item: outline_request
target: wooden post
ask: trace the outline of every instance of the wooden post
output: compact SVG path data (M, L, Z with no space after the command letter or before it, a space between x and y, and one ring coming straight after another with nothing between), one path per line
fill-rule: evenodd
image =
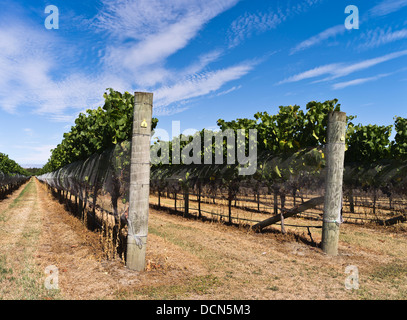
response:
M231 187L229 187L228 198L228 212L229 224L232 225L232 200L233 198L232 194Z
M149 199L150 171L150 148L153 98L153 93L135 92L135 98L133 128L131 155L130 180L128 228L126 264L129 269L139 271L143 271L145 267L145 259L148 229Z
M349 191L349 195L348 195L350 210L351 213L355 213L355 208L353 192L353 188L351 187Z
M79 199L79 203L78 216L79 216L81 220L83 220L82 216L83 212L83 201L81 197Z
M260 211L260 192L258 188L257 191L257 211Z
M198 217L201 218L201 183L199 180L198 185L198 190L199 194L198 201Z
M292 196L293 196L293 205L296 206L296 202L297 188L294 188Z
M183 217L185 217L189 215L189 188L185 188L184 191L184 210Z
M274 192L274 204L273 202L274 210L274 215L278 215L278 190L277 188L273 188Z
M286 234L287 232L285 228L284 221L285 203L285 193L281 193L280 195L281 205L281 213L280 211L281 217L281 230L282 234Z
M325 194L323 219L322 242L322 250L329 255L338 255L339 227L342 221L341 213L343 197L343 192L342 188L343 182L343 174L345 150L345 138L347 122L346 119L346 113L342 112L331 112L328 117L328 130L326 150L325 154L327 163L326 186Z
M292 217L307 210L315 207L324 203L324 197L317 197L319 198L314 198L295 207L291 209L287 210L285 209L283 215L275 215L256 224L252 226L252 229L256 231L261 230L266 227L281 221L281 217L287 218Z

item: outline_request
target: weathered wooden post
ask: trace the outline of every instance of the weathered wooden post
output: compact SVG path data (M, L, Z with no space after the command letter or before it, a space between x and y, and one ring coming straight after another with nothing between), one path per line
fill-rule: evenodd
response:
M199 192L198 201L198 217L200 220L201 216L201 181L199 181L198 184L198 194Z
M232 192L231 187L229 187L228 198L228 214L229 224L232 225L232 202L233 196Z
M183 217L187 217L189 214L189 189L190 188L186 187L184 189L184 208Z
M285 201L286 197L284 191L280 195L281 205L281 209L280 213L281 217L281 230L282 234L286 234L287 232L285 228L284 219L285 205Z
M148 227L149 201L150 173L150 146L151 132L153 93L136 92L135 97L132 144L131 153L130 182L129 203L127 247L126 264L129 269L139 271L143 271L145 267L145 261Z
M343 174L345 150L345 138L347 122L346 117L346 113L342 112L331 112L328 116L328 129L326 149L325 153L327 162L326 185L324 204L322 239L322 250L329 255L338 255L339 227L342 221L341 211L343 198L342 196Z

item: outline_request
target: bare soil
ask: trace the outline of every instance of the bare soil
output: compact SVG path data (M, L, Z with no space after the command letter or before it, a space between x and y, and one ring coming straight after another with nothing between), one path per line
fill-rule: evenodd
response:
M405 231L387 227L373 228L343 224L341 228L339 255L335 257L327 256L316 246L309 242L309 236L301 231L291 231L283 236L277 228L270 228L261 233L254 233L243 227L229 226L222 223L189 219L163 211L150 209L146 270L142 272L129 271L121 259L107 260L102 248L100 235L85 228L82 222L66 211L64 206L51 196L47 188L33 179L0 204L0 299L167 299L240 299L245 300L262 299L407 299L407 236ZM58 267L58 290L44 289L45 268L51 265ZM358 288L348 289L345 284L355 284L355 273L347 273L349 266L358 271ZM320 234L313 231L312 236L317 244L320 240ZM30 273L24 271L27 265L31 266Z

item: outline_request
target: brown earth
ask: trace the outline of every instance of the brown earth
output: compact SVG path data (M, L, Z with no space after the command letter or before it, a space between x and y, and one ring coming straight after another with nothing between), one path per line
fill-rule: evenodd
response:
M146 270L142 272L129 271L120 259L107 260L103 251L99 234L86 229L80 220L74 217L52 196L44 185L33 179L0 204L0 299L211 299L394 299L407 299L407 237L405 232L396 232L395 228L372 228L342 224L340 238L339 255L335 257L327 256L316 246L310 245L308 236L299 232L283 235L276 229L269 229L262 233L254 233L242 227L235 227L213 222L204 222L150 209ZM58 290L44 289L45 268L51 265L58 267ZM346 273L348 265L357 267L359 278L359 288L347 289L345 283L357 284L351 276L356 273ZM313 237L316 242L320 241L320 234L313 231Z

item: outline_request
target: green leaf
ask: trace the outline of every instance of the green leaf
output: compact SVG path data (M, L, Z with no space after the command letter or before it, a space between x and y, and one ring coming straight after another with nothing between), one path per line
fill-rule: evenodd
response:
M276 164L274 171L275 169L275 171L279 178L280 177L281 179L282 176L280 171L277 165Z

